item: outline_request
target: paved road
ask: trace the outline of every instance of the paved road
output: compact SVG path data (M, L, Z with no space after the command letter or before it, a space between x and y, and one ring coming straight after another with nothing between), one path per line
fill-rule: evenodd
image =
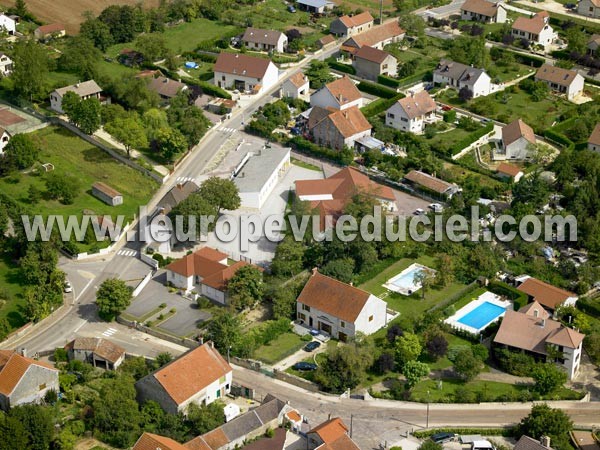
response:
M315 425L327 419L329 415L341 417L346 424L350 424L350 417L353 416L354 438L361 447L367 449L378 448L379 443L386 439L391 444L400 440L407 432L424 428L427 424L427 405L404 402L377 400L340 399L340 397L308 392L296 387L240 367L234 365L234 378L235 382L255 389L259 399L269 393L289 401L291 405L307 416L311 425ZM531 409L531 403L513 403L507 404L493 404L472 405L432 404L429 408L429 427L460 426L496 427L518 423ZM561 402L560 407L569 414L576 424L589 426L600 425L600 403Z

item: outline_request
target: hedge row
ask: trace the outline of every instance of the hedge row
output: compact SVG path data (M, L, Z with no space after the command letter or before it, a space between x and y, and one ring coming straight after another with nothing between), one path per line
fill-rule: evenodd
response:
M395 97L397 94L396 90L391 89L378 84L364 81L361 81L358 85L358 89L363 92L364 92L380 97L389 99Z
M597 318L600 318L600 301L596 300L596 301L585 298L580 298L577 303L577 308L586 313Z
M231 99L231 95L225 90L206 81L184 77L181 81L187 84L198 86L202 89L205 94L227 99Z
M420 438L426 438L438 433L453 433L461 435L470 435L493 436L498 436L511 437L515 435L515 431L514 427L510 427L506 428L438 428L421 431L417 431L413 432L413 436Z
M214 78L214 73L215 72L212 71L201 74L200 74L198 78L202 81L209 81Z
M400 86L400 80L384 75L378 75L377 81L381 84L389 87L396 88Z
M464 138L460 141L456 142L449 150L451 155L455 155L485 135L493 131L494 125L491 121L483 127L471 133Z
M353 75L356 74L356 71L352 65L345 64L338 62L335 58L331 57L326 59L326 61L330 68L337 71Z
M516 61L520 63L525 65L529 65L537 68L542 66L546 61L542 58L530 55L520 53L509 50L503 50L513 54Z
M399 100L405 97L404 94L398 93L397 95L391 98L380 98L370 103L366 107L361 108L361 112L368 118L378 115L386 110Z
M491 281L488 286L488 289L492 292L498 295L507 297L514 302L515 309L520 309L520 307L525 306L528 302L528 296L524 293L513 287L505 283L497 281Z
M575 144L572 141L567 137L563 134L551 128L544 131L544 135L547 139L555 142L566 147L569 147Z
M212 53L198 52L194 54L194 58L204 62L213 63L215 63L218 57L218 55Z
M405 86L417 83L423 81L433 81L433 71L428 69L429 70L424 70L416 73L412 75L398 80L399 82L399 86Z
M307 153L318 157L322 157L331 161L338 162L346 165L352 163L353 153L348 155L345 151L340 151L324 147L322 147L299 136L295 136L288 141L288 145L294 149L303 153Z

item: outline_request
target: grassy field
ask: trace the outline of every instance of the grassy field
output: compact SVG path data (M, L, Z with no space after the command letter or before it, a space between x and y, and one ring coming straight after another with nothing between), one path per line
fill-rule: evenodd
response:
M383 298L391 309L400 312L402 318L410 317L415 318L435 305L458 292L466 286L459 283L453 283L441 290L431 289L426 292L425 299L422 299L422 292L419 291L410 296L404 296L400 294L391 292ZM408 267L415 262L431 268L436 268L436 262L434 258L427 256L422 256L414 260L405 258L395 262L370 280L358 287L380 297L389 291L382 286L386 281Z
M52 163L57 173L73 175L79 180L82 190L71 205L65 205L44 196L37 205L30 205L28 197L29 187L34 186L44 193L46 184L38 171L0 179L0 190L37 213L45 216L52 214L80 216L84 210L91 211L96 214L124 215L129 221L137 211L139 205L146 204L158 186L156 182L137 171L119 163L96 147L80 139L66 130L54 126L29 134L40 147L39 163ZM106 204L91 195L91 185L97 181L103 181L123 194L123 204L113 207Z
M270 343L260 347L254 352L254 358L262 361L268 364L274 364L291 355L303 347L307 342L303 341L300 336L292 332L288 332L281 335Z
M26 319L21 315L21 308L25 305L22 296L23 288L19 279L19 270L6 254L0 257L0 301L2 302L0 308L0 318L6 318L13 329L18 328L26 323Z

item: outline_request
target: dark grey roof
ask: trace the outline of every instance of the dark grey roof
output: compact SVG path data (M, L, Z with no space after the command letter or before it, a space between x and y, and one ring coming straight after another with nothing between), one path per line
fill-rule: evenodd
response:
M442 59L435 70L435 72L439 74L449 78L458 80L469 67L467 65L450 60Z
M163 197L158 205L164 209L166 214L172 210L176 206L181 202L187 198L191 193L195 192L200 188L197 184L192 181L186 181L185 183L176 185Z
M525 435L523 435L519 440L515 446L513 450L549 450L549 448L542 445L539 441Z
M256 408L238 417L227 423L223 424L220 428L231 442L241 437L245 436L269 422L276 419L285 406L285 403L269 393L262 404Z

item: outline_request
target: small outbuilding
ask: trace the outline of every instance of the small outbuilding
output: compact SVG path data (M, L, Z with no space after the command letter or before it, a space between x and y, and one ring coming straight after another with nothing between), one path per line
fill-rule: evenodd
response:
M104 183L100 182L97 182L92 185L92 194L97 198L101 200L109 205L114 206L121 205L123 202L123 198L121 193L110 187Z
M125 349L118 345L104 338L76 338L65 346L69 360L77 360L89 363L93 366L109 370L116 370L125 359Z

